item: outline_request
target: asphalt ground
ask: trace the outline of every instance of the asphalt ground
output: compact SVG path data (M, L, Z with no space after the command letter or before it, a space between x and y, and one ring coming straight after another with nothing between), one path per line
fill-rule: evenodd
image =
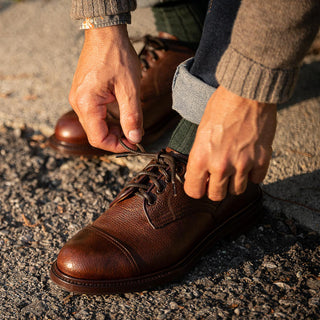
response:
M196 267L181 280L149 291L126 294L97 296L77 295L70 294L57 287L49 278L49 270L63 244L80 229L98 217L107 207L119 190L132 175L132 170L108 160L69 158L58 156L44 145L45 138L28 130L17 130L2 127L0 138L0 224L0 261L0 319L7 319L285 319L318 319L320 312L320 237L316 232L304 228L291 219L286 218L280 211L270 213L268 206L264 208L264 218L249 233L217 243L208 254L201 259Z
M184 279L152 291L119 295L101 296L71 295L55 286L49 279L49 268L66 240L102 213L128 179L144 165L144 160L117 160L106 157L99 159L68 158L58 155L46 147L46 139L53 131L56 120L65 111L69 110L67 96L84 35L68 17L68 2L60 0L40 0L17 2L0 0L0 249L0 319L258 319L319 319L320 293L320 257L319 252L320 210L320 70L319 41L305 60L294 96L288 103L279 106L277 135L273 146L274 154L262 189L279 199L264 197L264 219L247 234L232 240L220 241ZM156 34L150 9L140 9L134 13L130 34L134 40L146 33Z

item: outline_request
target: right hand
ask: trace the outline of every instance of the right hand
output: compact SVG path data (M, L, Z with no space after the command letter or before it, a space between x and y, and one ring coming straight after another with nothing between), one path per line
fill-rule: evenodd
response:
M143 132L143 124L142 113L140 103L140 90L141 68L139 59L129 39L126 27L126 25L119 25L109 27L85 30L85 42L78 63L69 97L70 104L76 112L92 146L112 152L122 152L126 150L119 144L119 137L125 136L124 142L131 147L136 143L140 143ZM111 124L106 122L108 104L117 103L119 108L121 126L115 123Z
M248 179L255 183L261 183L267 172L272 154L272 142L275 136L277 109L275 104L265 103L248 99L237 95L220 85L209 100L199 125L193 146L189 156L184 187L187 194L194 198L200 198L207 194L208 198L214 201L222 201L228 193L238 195L246 191Z

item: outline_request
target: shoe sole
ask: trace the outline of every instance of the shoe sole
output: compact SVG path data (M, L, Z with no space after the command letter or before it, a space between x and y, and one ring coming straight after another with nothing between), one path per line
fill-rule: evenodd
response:
M62 154L72 156L81 156L90 157L108 155L114 154L113 153L101 149L95 148L88 144L84 145L65 142L57 139L54 134L48 138L48 146ZM159 122L150 128L146 130L141 143L144 145L149 145L154 142L158 139L166 132L172 128L180 121L181 117L174 111L172 111L164 118Z
M201 256L205 254L217 241L226 238L235 237L247 231L262 217L263 213L260 196L257 200L240 211L222 225L209 234L199 243L198 243L188 255L172 266L157 272L137 277L117 280L89 280L73 278L65 274L58 269L56 261L52 266L50 273L51 280L59 286L68 291L83 294L113 294L129 292L143 291L178 279L182 277L194 266Z
M55 136L56 135L51 135L48 141L49 148L50 147L56 151L64 155L73 156L83 156L87 157L100 156L108 154L112 154L112 153L101 149L95 148L88 144L84 145L79 145L58 140Z

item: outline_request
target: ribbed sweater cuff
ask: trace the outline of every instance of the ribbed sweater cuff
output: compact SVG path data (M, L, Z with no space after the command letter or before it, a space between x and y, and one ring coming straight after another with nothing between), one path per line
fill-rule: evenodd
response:
M76 20L104 16L114 15L118 15L122 13L127 13L136 9L136 0L72 0L71 14L71 18Z
M275 69L266 67L244 56L231 47L229 47L223 55L218 65L216 73L216 77L220 85L221 85L237 95L253 100L270 103L281 103L289 99L293 92L298 76L299 68L285 69Z

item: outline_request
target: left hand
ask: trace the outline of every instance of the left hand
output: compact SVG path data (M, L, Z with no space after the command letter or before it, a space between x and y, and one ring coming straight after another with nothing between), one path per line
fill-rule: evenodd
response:
M224 199L228 191L232 194L241 194L246 190L248 179L257 184L262 182L267 172L272 153L272 142L274 138L276 127L276 104L261 103L241 97L220 86L210 98L197 131L195 141L189 157L185 179L185 191L190 197L199 198L207 194L212 201L220 201Z

